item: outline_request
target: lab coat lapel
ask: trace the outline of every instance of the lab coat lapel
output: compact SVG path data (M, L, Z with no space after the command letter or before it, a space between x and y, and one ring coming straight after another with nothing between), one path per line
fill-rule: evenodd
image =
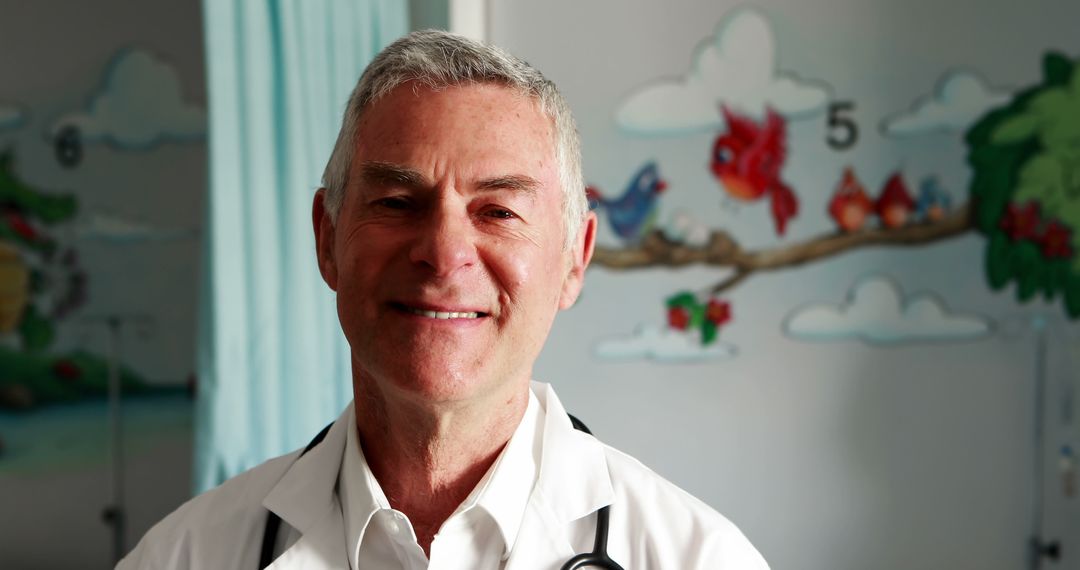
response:
M335 490L345 445L348 414L354 413L351 403L333 425L322 442L297 459L263 501L264 507L280 516L283 521L301 533L300 539L280 555L269 568L276 570L287 568L348 568L347 552L341 506Z
M316 569L336 569L349 568L343 525L340 509L326 510L323 517L308 529L297 542L280 555L268 568L268 570L281 570L293 568Z
M568 524L612 503L614 496L603 445L594 438L574 429L565 411L550 385L534 383L533 390L545 411L545 421L539 475L524 516L512 554L507 563L506 570L523 570L529 568L547 567L554 563L558 567L577 553L568 540Z

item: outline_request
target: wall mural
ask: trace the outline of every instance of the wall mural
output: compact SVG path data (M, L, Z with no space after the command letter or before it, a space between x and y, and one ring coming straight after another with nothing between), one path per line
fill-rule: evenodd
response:
M811 303L792 311L784 321L783 330L790 339L810 342L854 340L882 347L913 343L933 343L976 340L987 337L994 329L991 320L983 316L953 313L937 294L926 292L906 295L895 279L883 274L875 274L861 278L854 283L841 303Z
M857 163L839 171L826 211L833 226L817 228L797 239L789 237L805 208L799 182L784 170L791 155L849 150L859 142L860 126L853 118L855 102L836 99L827 78L807 78L781 69L771 23L755 9L741 8L729 13L692 54L688 70L671 79L648 80L619 104L614 120L626 135L678 137L704 132L717 133L710 148L702 148L703 167L716 184L714 188L668 188L659 175L665 165L652 162L641 168L619 198L605 198L595 187L588 190L603 224L610 224L621 243L598 245L594 264L621 271L700 265L721 271L719 280L674 291L661 302L666 320L642 322L632 334L600 339L594 353L601 360L647 358L667 363L736 357L739 349L722 341L722 331L742 318L729 293L753 278L780 271L790 271L862 248L925 248L972 232L985 238L985 284L994 291L1014 288L1018 304L1040 297L1057 304L1067 320L1080 318L1080 144L1080 59L1052 52L1043 55L1041 82L1012 90L994 85L973 69L948 69L928 94L877 121L881 135L894 140L944 133L963 138L971 176L968 188L947 188L939 175L902 163L879 183L864 177ZM837 306L792 296L793 306L782 327L789 339L806 341L855 340L882 346L984 339L994 328L988 317L952 313L945 295L935 292L905 296L901 282L883 274L855 278L846 300ZM776 240L762 246L746 247L738 235L701 221L706 213L677 211L664 216L664 192L716 192L717 216L740 216L746 209L767 208ZM821 120L827 133L819 148L794 147L786 136L790 123Z
M56 137L67 129L76 129L84 143L106 143L116 149L128 151L152 150L163 142L184 143L204 140L206 130L206 110L183 101L178 75L172 67L150 52L139 49L126 49L119 52L105 68L99 90L91 95L84 110L69 112L56 119L50 129L51 137Z
M157 317L153 314L101 313L92 309L95 292L94 268L86 266L81 252L87 247L121 247L150 243L194 240L199 233L193 226L166 227L116 212L116 204L93 199L78 171L88 160L87 147L105 144L111 151L141 156L169 145L204 142L206 129L205 110L184 100L179 77L171 65L146 49L124 48L104 66L98 86L86 96L86 106L62 112L42 128L57 165L72 172L77 190L46 189L27 181L20 169L19 155L24 149L12 144L0 151L0 413L0 471L16 472L50 468L60 457L87 452L74 450L69 435L57 436L63 426L93 422L95 432L105 428L91 412L73 409L59 409L60 416L31 414L54 405L103 400L109 388L110 366L115 365L122 392L133 395L188 393L191 386L173 381L169 384L128 365L104 349L72 347L73 342L57 343L61 332L81 331L81 337L106 338L121 332L146 334ZM10 134L32 124L22 104L0 104L0 130ZM173 421L190 412L190 400L181 410L163 413ZM131 416L163 416L160 409L152 412L130 411ZM89 445L100 455L107 445L103 441ZM113 250L109 257L125 256L124 250ZM155 291L140 291L138 295L155 295ZM180 372L181 382L189 377L187 372ZM4 439L13 433L13 444Z

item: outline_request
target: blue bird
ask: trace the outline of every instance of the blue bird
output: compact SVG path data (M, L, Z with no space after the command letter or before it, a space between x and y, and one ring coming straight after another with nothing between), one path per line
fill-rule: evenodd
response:
M592 209L606 209L608 219L614 231L624 242L635 243L652 230L655 225L658 211L658 197L667 187L667 183L659 177L658 168L655 162L649 162L637 172L622 195L615 199L605 199L592 185L585 189Z
M939 221L951 210L952 200L951 195L941 187L937 177L932 175L923 179L920 184L920 190L916 205L916 214L919 219L927 221Z

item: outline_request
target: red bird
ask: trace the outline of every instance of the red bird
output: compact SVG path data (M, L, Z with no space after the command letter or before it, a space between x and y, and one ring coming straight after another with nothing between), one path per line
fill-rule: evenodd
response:
M915 209L915 203L900 173L896 171L887 181L883 191L876 204L876 211L882 222L888 228L898 228L906 225Z
M863 186L856 177L852 169L849 167L844 170L842 179L835 193L828 206L828 212L840 229L845 232L854 232L864 227L869 214L873 211L874 207Z
M731 111L725 106L720 107L727 124L727 131L718 136L714 144L710 166L713 173L721 182L727 194L741 201L757 201L767 194L770 198L772 215L779 235L784 235L788 220L796 216L798 212L798 201L792 189L780 179L780 173L786 158L786 120L770 108L766 109L766 117L763 124Z

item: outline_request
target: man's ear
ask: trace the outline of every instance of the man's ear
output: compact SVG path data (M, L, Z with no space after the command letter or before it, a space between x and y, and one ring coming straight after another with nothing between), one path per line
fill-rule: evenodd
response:
M334 256L334 241L335 231L334 220L326 209L325 204L327 190L321 187L315 194L312 211L312 220L315 237L317 259L321 275L331 290L337 291L337 273L336 260Z
M597 215L590 210L570 251L571 263L568 273L564 281L559 303L559 309L566 309L572 306L578 297L583 286L585 272L592 257L595 246L595 240L597 228Z

